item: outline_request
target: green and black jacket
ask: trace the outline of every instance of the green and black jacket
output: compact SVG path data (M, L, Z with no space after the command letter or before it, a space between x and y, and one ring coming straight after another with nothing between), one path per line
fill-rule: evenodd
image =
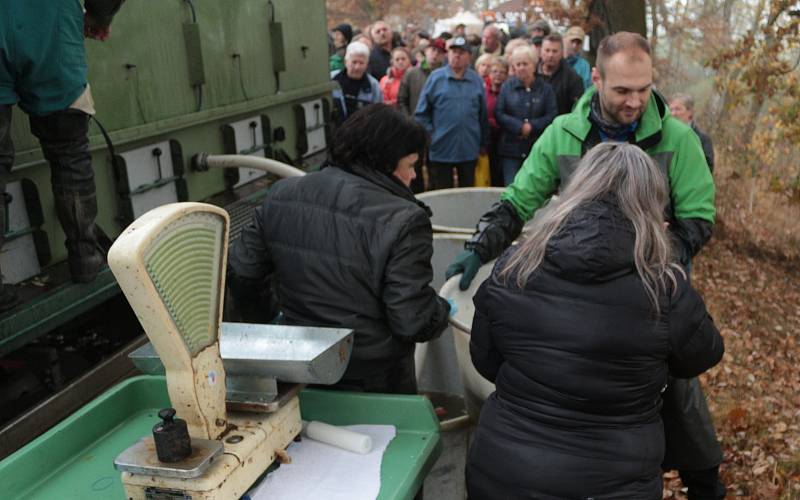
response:
M569 179L583 154L601 141L599 131L589 119L591 98L597 91L591 88L580 99L571 113L557 117L535 144L514 181L501 196L501 202L481 218L475 234L465 247L475 250L484 263L496 257L520 234L523 224L557 192L561 184ZM653 91L648 105L630 141L643 149L665 171L670 187L670 203L667 216L681 262L687 262L710 238L715 218L715 188L699 139L689 126L671 116L664 98Z

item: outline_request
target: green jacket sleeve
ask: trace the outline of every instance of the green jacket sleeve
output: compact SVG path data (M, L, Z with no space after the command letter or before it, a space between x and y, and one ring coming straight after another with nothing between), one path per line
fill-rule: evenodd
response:
M674 215L676 219L701 219L713 224L715 220L715 189L712 176L707 165L699 139L688 127L679 139L669 170L669 178Z

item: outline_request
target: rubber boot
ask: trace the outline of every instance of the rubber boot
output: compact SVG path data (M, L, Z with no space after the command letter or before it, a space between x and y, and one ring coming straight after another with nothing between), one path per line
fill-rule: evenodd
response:
M10 137L11 109L11 105L0 106L0 251L5 241L5 237L7 213L7 206L10 200L5 192L6 184L6 179L12 167L14 158L14 149ZM18 303L18 298L15 292L7 286L3 285L2 269L0 269L0 312L8 310L14 307Z
M77 193L54 193L55 203L58 217L66 236L65 244L68 252L68 262L72 281L78 283L92 282L105 264L105 258L99 247L97 236L97 229L94 223L97 212L97 201L94 193L82 195Z
M44 116L30 116L31 131L39 139L44 155L51 167L52 185L57 214L66 238L65 244L68 252L68 260L72 281L80 283L93 281L104 264L105 258L99 247L97 236L98 232L94 222L97 214L97 205L94 180L88 138L88 115L79 110L69 109Z
M0 312L6 311L12 309L18 302L18 297L14 291L8 286L3 284L2 269L0 269ZM5 192L0 191L0 250L4 243L4 236L6 228L7 210L7 206L9 199Z

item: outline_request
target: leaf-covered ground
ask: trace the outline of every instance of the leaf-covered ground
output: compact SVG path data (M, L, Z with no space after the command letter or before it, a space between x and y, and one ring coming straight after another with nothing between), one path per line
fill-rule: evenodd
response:
M723 225L695 261L693 267L693 282L701 293L725 340L726 353L721 363L701 378L724 450L721 472L731 498L772 499L800 499L800 338L800 260L773 252L764 252L734 231L726 231ZM665 474L665 498L685 498L685 493L675 472Z

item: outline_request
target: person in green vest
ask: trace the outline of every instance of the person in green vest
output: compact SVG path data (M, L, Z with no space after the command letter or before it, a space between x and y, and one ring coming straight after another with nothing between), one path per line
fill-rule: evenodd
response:
M39 140L45 159L50 163L53 194L58 218L65 233L71 279L76 282L91 282L104 264L105 258L97 243L97 229L94 223L97 211L94 177L89 151L88 119L95 112L87 77L84 37L105 41L109 37L111 21L124 0L84 0L85 12L77 0L0 0L0 137L0 247L4 242L6 212L9 199L5 189L14 161L14 149L10 135L12 107L15 103L28 115L31 131ZM3 284L0 274L0 311L12 308L18 300L15 293Z
M652 56L647 39L635 33L617 32L601 41L592 75L593 88L586 91L569 114L557 117L534 145L513 182L501 196L500 201L479 220L475 234L465 245L466 249L447 270L447 278L461 273L460 288L467 289L480 266L499 256L520 235L523 226L571 177L582 156L594 146L607 141L628 142L640 147L659 165L670 185L670 201L665 216L677 259L688 268L690 261L711 237L715 219L715 187L697 135L685 124L671 115L666 100L653 90ZM663 468L678 469L690 498L725 498L725 489L717 475L722 453L702 390L697 378L687 380L671 379L663 395L662 418L665 426L666 450Z

